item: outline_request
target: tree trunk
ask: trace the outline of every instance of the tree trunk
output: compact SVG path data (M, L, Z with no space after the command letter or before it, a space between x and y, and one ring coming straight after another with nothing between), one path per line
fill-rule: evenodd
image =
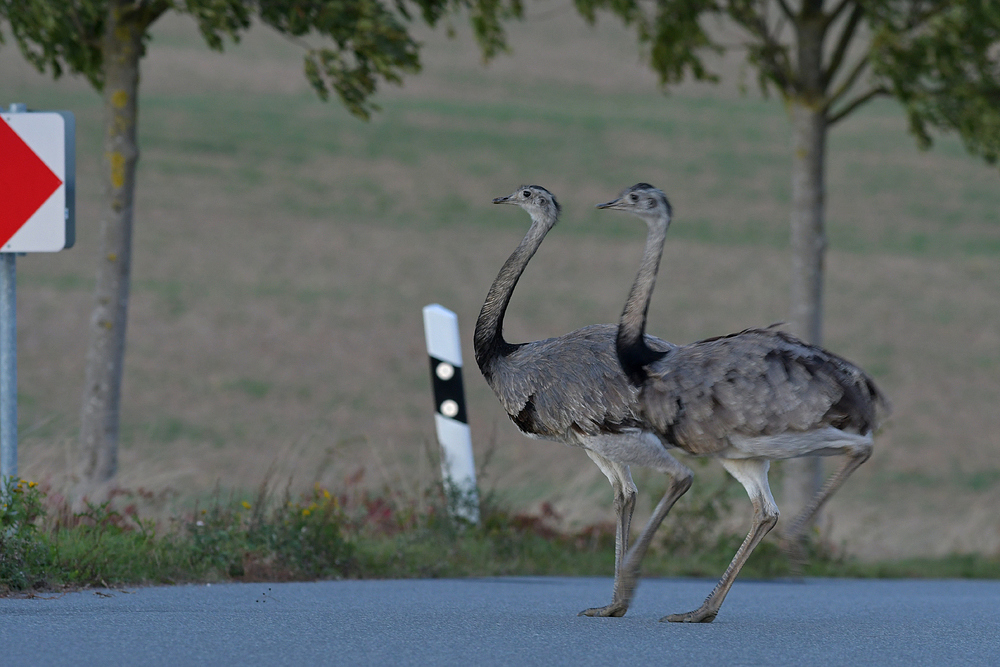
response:
M142 52L142 37L147 25L129 11L128 0L111 2L102 46L105 76L103 91L104 107L104 150L102 169L105 182L105 208L100 230L101 245L93 311L91 316L82 407L80 445L80 473L85 489L111 480L116 473L119 436L119 419L129 293L135 176L138 154L136 133L139 63Z
M823 275L826 240L824 225L824 178L825 144L827 128L825 111L801 100L791 100L793 134L791 239L792 261L791 288L791 324L796 335L811 343L821 344ZM818 491L822 482L822 467L820 457L807 457L784 461L783 503L792 517L796 515Z

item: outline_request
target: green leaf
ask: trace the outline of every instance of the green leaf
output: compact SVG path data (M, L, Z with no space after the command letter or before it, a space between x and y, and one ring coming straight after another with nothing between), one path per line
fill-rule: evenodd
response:
M894 5L883 6L873 22L872 60L875 72L890 83L893 94L905 107L911 131L923 149L932 145L932 130L957 132L968 150L993 164L1000 153L1000 4L987 0L966 0L962 2L920 3L926 7L921 20L914 22L912 15L892 11Z

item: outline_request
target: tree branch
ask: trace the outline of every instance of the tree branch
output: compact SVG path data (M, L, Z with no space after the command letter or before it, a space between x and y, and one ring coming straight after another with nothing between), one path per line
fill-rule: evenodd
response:
M826 18L825 23L827 27L836 20L846 7L858 0L841 0L841 1Z
M78 8L75 3L69 7L70 23L73 25L81 39L81 42L90 47L99 50L101 43L102 35L93 34L92 31L88 31L80 17Z
M794 20L795 16L790 7L785 0L778 0L778 4L783 14L790 20Z
M841 65L863 15L864 11L861 5L856 5L846 23L840 35L829 64L826 70L822 75L822 80L824 88L832 81ZM841 7L847 4L848 0L843 1Z
M828 117L827 122L828 127L832 126L854 111L857 108L874 98L880 95L890 95L889 89L881 85L872 88L863 94L857 97L836 113Z
M147 27L153 23L161 16L171 8L171 2L168 0L153 0L147 4L147 8L145 16L147 21L146 26Z
M140 27L143 32L164 13L171 8L171 4L170 0L137 0L130 5L121 7L123 17L128 17L127 20Z
M950 0L940 0L936 3L922 12L916 2L911 6L911 10L905 24L906 30L912 30L918 27L936 15L944 9L950 4Z
M839 85L834 93L828 96L826 105L828 109L839 99L844 96L857 81L861 75L870 64L868 57L864 56L858 61L847 76L845 80Z
M801 0L802 4L799 17L818 18L822 18L822 11L824 0Z
M769 52L760 52L760 67L770 75L770 77L783 93L787 93L792 84L793 78L793 74L787 60L780 56L784 53L779 48Z
M770 31L762 15L752 11L741 11L731 5L728 12L731 18L746 29L751 35L760 41L756 44L746 44L747 49L753 59L757 60L757 66L770 77L781 90L786 91L792 79L792 73L787 61L783 56L785 52L781 43Z

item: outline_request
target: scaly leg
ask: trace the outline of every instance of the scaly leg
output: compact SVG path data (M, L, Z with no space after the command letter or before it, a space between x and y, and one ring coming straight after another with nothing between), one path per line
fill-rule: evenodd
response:
M805 562L805 557L802 539L804 528L809 525L817 513L827 501L856 469L870 457L872 452L872 446L870 442L865 445L855 446L848 453L848 458L837 472L829 478L814 497L792 521L787 530L783 531L782 538L782 548L791 560L793 569L800 570Z
M620 608L621 594L622 569L626 551L628 547L631 519L633 515L637 490L631 477L629 467L606 458L600 454L588 449L587 454L598 466L612 484L614 495L614 507L616 514L616 532L613 598L611 605L590 611L605 612L591 615L601 615L605 616L622 615L627 607Z
M636 500L637 490L634 485L630 486L625 486L616 493L614 505L616 513L615 577L615 597L618 597L617 590L620 580L622 568L629 541L630 527ZM629 474L628 482L632 481ZM627 466L624 470L629 473Z
M723 467L745 486L754 508L754 514L751 529L720 580L702 605L696 610L681 614L672 614L659 619L662 621L691 623L706 622L713 622L726 596L747 559L766 534L773 528L778 519L778 509L771 495L767 479L769 461L765 459L734 459L722 461Z
M638 582L639 566L655 531L678 498L690 487L693 476L692 471L669 454L666 447L653 433L636 430L628 433L581 438L581 445L609 479L616 491L616 510L618 506L618 487L615 480L625 489L616 538L616 569L613 597L610 605L583 610L579 615L594 616L622 616L626 613ZM634 504L635 487L629 473L629 466L641 466L653 469L666 475L668 479L668 488L642 533L630 549L628 543L629 525ZM628 489L632 492L630 499Z
M675 476L671 476L667 491L657 505L647 524L633 546L629 549L619 577L616 578L613 603L605 607L593 608L582 611L579 615L594 616L622 616L626 613L637 586L641 562L650 545L655 532L677 500L690 488L694 476L687 468L678 462L681 469Z

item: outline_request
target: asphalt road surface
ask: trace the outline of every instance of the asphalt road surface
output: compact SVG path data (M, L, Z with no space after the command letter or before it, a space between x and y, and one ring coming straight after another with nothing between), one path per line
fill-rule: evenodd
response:
M632 608L624 618L578 618L580 609L609 602L612 581L601 578L517 578L455 580L357 581L279 584L236 584L94 590L28 599L0 599L0 665L476 665L1000 665L1000 581L849 580L811 579L803 583L737 581L714 624L685 625L657 622L663 614L696 609L715 583L709 580L643 579Z

